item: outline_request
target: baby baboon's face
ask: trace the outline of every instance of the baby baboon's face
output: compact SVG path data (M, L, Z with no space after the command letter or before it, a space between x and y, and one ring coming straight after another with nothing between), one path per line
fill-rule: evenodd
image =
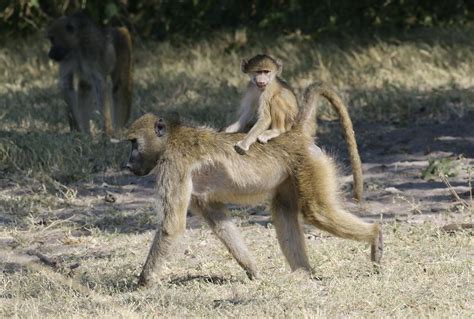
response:
M248 75L250 79L260 90L264 90L275 78L275 77L281 73L282 65L280 61L273 58L267 55L258 55L248 60L243 60L241 64L241 70Z

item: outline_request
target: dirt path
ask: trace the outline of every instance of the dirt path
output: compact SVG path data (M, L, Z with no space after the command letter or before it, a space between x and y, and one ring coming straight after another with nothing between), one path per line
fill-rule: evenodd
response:
M377 124L369 124L355 125L362 157L366 190L365 194L364 215L375 217L382 214L384 220L391 219L417 221L429 219L434 222L444 220L447 214L456 219L455 214L460 213L460 205L454 198L446 186L437 175L438 166L446 173L453 174L448 179L453 189L463 200L471 201L471 195L469 184L469 168L474 168L474 116L470 115L460 120L454 120L441 124L424 124L407 127L396 127L391 125ZM343 141L337 139L337 123L326 123L320 141L321 145L334 145L335 153L340 154L345 152ZM357 208L352 207L352 212L357 213ZM329 146L329 152L334 150Z

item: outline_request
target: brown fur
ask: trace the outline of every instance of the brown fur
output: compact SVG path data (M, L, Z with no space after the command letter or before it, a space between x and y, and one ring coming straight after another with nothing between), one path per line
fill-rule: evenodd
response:
M241 154L245 154L253 143L257 140L262 143L266 143L270 140L287 131L293 127L298 111L297 99L291 88L281 79L277 76L281 73L282 67L282 63L267 55L258 55L247 61L243 60L241 64L241 68L242 72L248 74L250 79L246 92L241 104L239 120L225 129L226 133L243 132L255 113L258 119L246 136L235 144L235 150Z
M301 120L305 125L303 129L307 135L314 136L316 133L316 124L317 100L321 97L327 99L338 114L340 119L350 158L352 168L354 187L354 197L359 203L362 199L363 193L363 184L362 165L353 128L352 122L346 107L343 102L333 89L324 83L312 83L306 90L304 96L304 108L300 114Z
M321 152L315 152L312 136L305 131L310 117L302 118L295 128L277 137L268 145L255 144L244 157L239 155L232 148L245 134L218 133L208 128L199 128L183 125L177 119L165 120L151 114L146 114L133 123L129 131L128 138L132 143L132 150L128 166L131 171L138 175L144 175L153 171L157 176L157 207L159 218L158 228L139 280L140 286L147 283L156 265L170 250L174 241L185 229L187 209L202 216L246 272L251 279L257 276L256 266L237 229L233 224L224 205L228 203L241 204L255 204L271 198L272 214L280 246L292 270L300 268L310 270L302 229L299 216L309 223L340 237L367 242L372 245L372 260L378 264L382 256L382 233L379 225L367 223L345 211L337 194L335 166L331 158Z
M69 109L68 115L71 129L83 132L90 133L90 122L93 111L94 102L102 113L104 120L104 126L106 133L110 136L118 129L124 127L130 116L131 104L132 82L131 37L126 28L98 28L85 14L80 13L70 16L64 16L53 22L46 33L52 44L48 56L60 64L60 85Z
M242 72L248 74L250 78L247 90L241 104L239 120L228 127L224 131L229 133L238 132L245 132L253 113L257 113L257 120L245 138L236 143L235 150L241 154L245 154L253 143L257 140L261 143L265 143L281 134L290 130L295 124L297 120L298 108L297 98L290 86L278 77L282 70L282 62L267 55L257 55L249 60L243 60L241 66ZM359 203L362 199L363 185L362 167L352 124L347 108L334 90L325 84L315 83L307 88L304 98L304 105L314 104L316 99L322 96L328 100L340 117L344 135L348 148L352 166L354 185L354 197ZM262 89L257 87L256 78L261 71L268 71L268 84ZM314 136L316 132L316 108L311 115L311 120L305 129L307 134Z

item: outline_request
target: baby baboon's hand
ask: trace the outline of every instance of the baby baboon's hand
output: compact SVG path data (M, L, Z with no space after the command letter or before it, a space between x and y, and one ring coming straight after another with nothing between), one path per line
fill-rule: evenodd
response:
M242 142L244 141L240 141L234 145L234 147L235 151L241 155L245 155L249 148L249 146L245 145L246 144Z

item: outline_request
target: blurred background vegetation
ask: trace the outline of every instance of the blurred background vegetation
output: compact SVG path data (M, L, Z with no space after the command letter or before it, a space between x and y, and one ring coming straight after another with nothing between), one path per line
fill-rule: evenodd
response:
M333 1L329 0L318 1L290 0L251 0L247 1L233 0L159 0L143 1L123 0L119 1L79 0L20 0L14 1L0 0L0 32L9 34L30 32L34 30L41 30L53 18L79 10L84 10L97 21L109 24L126 24L138 35L160 39L174 34L193 35L201 35L213 30L243 27L262 31L299 32L315 35L330 31L357 32L364 30L403 30L421 26L427 27L436 26L463 26L474 18L474 1L460 0L362 0L358 1L346 0Z
M66 105L58 89L57 64L47 58L49 44L42 32L51 21L61 15L83 10L100 24L129 26L134 40L134 82L132 120L147 112L178 111L188 119L220 128L233 121L247 79L239 70L240 59L264 52L277 56L284 62L283 78L291 84L299 97L307 85L314 81L324 81L334 86L345 100L358 130L358 123L384 122L391 125L410 126L416 123L442 122L463 117L474 110L474 9L474 1L450 0L419 1L407 0L313 1L291 0L179 0L122 1L74 0L0 0L0 189L2 180L28 187L38 181L50 194L64 194L64 186L119 168L128 155L128 144L110 144L100 132L100 115L95 113L95 130L92 137L70 131L66 118ZM330 122L338 118L326 105L321 107L319 118L329 124L320 126L318 134L322 141L333 130L336 135L325 145L344 155L344 142ZM0 205L5 200L15 213L19 203L0 194ZM361 141L360 146L363 159L370 153ZM31 202L22 202L28 214Z

